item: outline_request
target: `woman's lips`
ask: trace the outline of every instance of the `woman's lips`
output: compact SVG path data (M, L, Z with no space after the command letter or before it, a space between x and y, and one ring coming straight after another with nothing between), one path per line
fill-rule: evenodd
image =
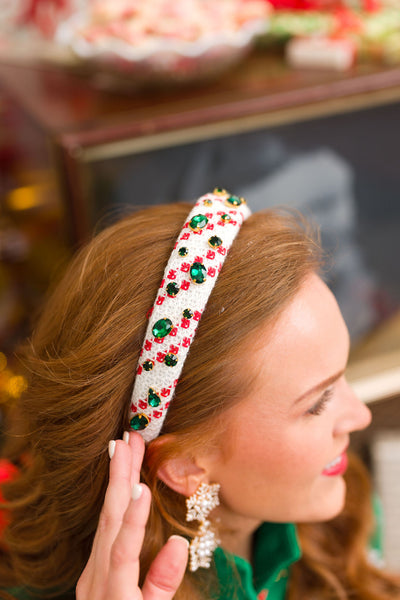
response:
M328 476L342 475L346 471L348 463L348 458L346 452L343 452L342 454L327 465L322 472L323 475Z

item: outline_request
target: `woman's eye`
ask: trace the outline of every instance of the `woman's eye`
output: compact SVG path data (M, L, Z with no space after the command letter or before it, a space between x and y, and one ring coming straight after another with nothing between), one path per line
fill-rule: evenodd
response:
M333 388L328 388L322 395L319 399L311 408L306 411L306 415L318 415L322 413L327 404L331 398L333 393Z

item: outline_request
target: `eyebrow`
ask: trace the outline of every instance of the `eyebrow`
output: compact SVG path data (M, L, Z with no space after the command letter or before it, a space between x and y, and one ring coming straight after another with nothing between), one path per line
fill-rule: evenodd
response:
M323 381L318 384L304 393L294 401L294 404L297 404L302 401L309 396L328 387L338 380L345 372L345 369L342 370Z

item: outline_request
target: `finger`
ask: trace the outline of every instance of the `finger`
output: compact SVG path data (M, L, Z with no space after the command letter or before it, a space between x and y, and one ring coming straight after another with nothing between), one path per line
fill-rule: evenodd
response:
M107 597L114 598L126 597L126 590L134 588L138 584L139 572L139 558L145 533L145 529L150 509L151 499L151 493L147 486L142 484L133 486L133 494L137 495L131 500L125 513L123 519L118 535L112 547L110 555L109 582ZM141 492L138 498L138 492Z
M143 600L171 600L174 596L183 578L187 564L189 544L185 538L178 536L172 536L161 550L152 564L145 581L142 592L143 594Z
M142 466L143 459L145 451L145 446L144 441L142 437L138 432L132 432L125 435L132 452L131 475L131 487L133 488L134 484L139 483L140 479L140 474Z
M88 563L89 569L93 569L93 576L96 580L103 579L107 575L110 554L112 545L116 538L122 523L124 514L129 503L131 495L131 486L130 482L131 476L132 453L129 447L123 441L119 440L115 442L115 450L110 462L110 472L109 481L104 502L95 536L91 555Z
M115 441L115 449L110 462L109 481L100 518L98 531L101 536L104 527L105 532L109 536L111 531L115 531L114 540L118 531L131 497L131 491L132 487L130 481L131 477L132 453L129 447L121 440Z

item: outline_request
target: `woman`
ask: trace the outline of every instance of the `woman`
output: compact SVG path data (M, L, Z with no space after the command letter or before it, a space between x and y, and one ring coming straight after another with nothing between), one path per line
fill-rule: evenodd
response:
M369 488L363 468L355 463L346 470L350 432L368 426L370 411L355 398L344 377L349 345L347 330L333 296L316 273L320 265L320 248L293 216L275 211L250 215L243 201L218 188L191 207L183 204L156 207L139 212L102 232L77 257L53 295L34 334L25 360L31 373L30 389L18 407L19 421L8 441L8 458L24 457L20 476L4 488L10 522L4 534L0 578L5 597L63 597L77 584L77 600L242 598L271 600L317 598L389 600L400 597L400 582L369 565L366 552L372 531ZM191 540L189 569L184 573L188 552L185 538ZM106 448L110 439L110 470Z

